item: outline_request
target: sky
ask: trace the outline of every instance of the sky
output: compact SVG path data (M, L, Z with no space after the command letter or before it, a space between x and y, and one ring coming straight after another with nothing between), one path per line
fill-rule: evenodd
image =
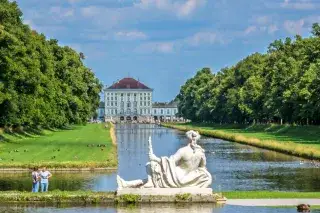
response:
M265 53L269 45L273 40L289 37L293 37L297 34L305 37L310 35L312 23L320 22L320 0L16 0L23 13L23 21L34 29L50 38L58 39L60 45L67 45L86 55L85 64L92 69L103 84L109 86L114 82L125 77L133 77L150 87L154 89L153 97L154 101L171 101L179 92L181 86L199 70L204 67L210 67L213 73L225 67L235 65L238 61L255 52Z

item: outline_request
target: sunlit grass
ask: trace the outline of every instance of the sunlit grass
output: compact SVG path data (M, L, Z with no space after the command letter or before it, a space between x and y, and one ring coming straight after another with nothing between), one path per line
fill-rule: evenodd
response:
M116 146L113 145L110 133L110 129L111 125L101 124L90 124L83 126L76 126L63 130L32 130L20 132L1 133L3 140L0 146L0 167L19 167L28 168L36 166L46 166L52 168L66 168L73 167L82 168L113 167L117 166L117 155Z
M164 123L163 126L175 128L184 131L190 130L191 129L199 131L200 134L207 136L214 137L236 142L276 151L310 159L320 159L320 128L316 126L305 126L269 125L256 125L252 126L230 125L219 125L197 124L172 124Z

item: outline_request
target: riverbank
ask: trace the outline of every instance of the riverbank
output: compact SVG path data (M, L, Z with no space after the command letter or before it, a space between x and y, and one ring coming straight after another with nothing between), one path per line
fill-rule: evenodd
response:
M66 203L89 204L101 204L124 203L164 203L179 203L200 202L198 201L193 201L187 194L177 195L174 197L169 199L163 198L166 196L151 196L147 197L131 194L117 196L115 192L101 192L79 191L54 191L43 193L20 192L14 191L2 192L0 194L0 203L44 203L49 204ZM259 192L221 192L222 196L228 196L227 199L285 199L320 199L320 192L311 193L307 192L265 192L261 191ZM222 197L218 194L211 194L216 202Z
M308 127L301 127L273 125L240 126L236 125L219 125L197 124L192 123L182 124L163 123L162 126L177 129L183 131L187 131L192 129L198 131L201 135L218 138L226 140L240 143L275 151L304 158L314 160L320 160L320 128L312 126Z
M45 166L54 169L66 169L103 168L113 168L117 167L117 156L116 139L111 137L112 133L114 138L114 127L110 124L88 124L84 126L72 126L71 128L62 130L42 130L32 134L29 132L23 132L19 133L15 132L11 133L2 133L1 136L3 139L0 145L1 156L0 157L0 170L10 168L14 170Z
M202 198L198 196L196 200L193 200L193 196L186 194L179 194L171 196L155 195L147 195L125 194L117 196L116 192L101 192L79 191L54 191L42 193L21 192L15 191L0 191L0 203L47 203L51 204L62 203L92 204L124 203L130 204L141 203L186 203L190 202L201 203L206 203L209 201L205 198L201 199ZM220 198L218 194L212 194L212 203L217 202L217 199Z
M296 198L303 199L308 199L306 198L315 199L320 199L320 192L293 192L273 191L231 191L227 192L222 192L221 194L229 199L298 199Z

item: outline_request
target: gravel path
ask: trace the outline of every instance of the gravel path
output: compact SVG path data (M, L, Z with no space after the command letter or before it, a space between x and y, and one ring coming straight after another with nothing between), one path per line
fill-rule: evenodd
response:
M320 199L228 199L226 203L226 204L231 205L250 206L295 206L301 204L308 204L312 206L313 205L320 205Z

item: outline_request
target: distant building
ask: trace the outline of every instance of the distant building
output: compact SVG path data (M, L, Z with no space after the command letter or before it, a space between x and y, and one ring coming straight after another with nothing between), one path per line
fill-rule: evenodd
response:
M117 122L122 121L153 122L156 120L172 120L176 119L176 115L178 111L177 105L173 102L167 103L157 103L159 102L152 103L153 97L153 90L144 84L132 78L123 78L105 89L104 92L105 99L104 106L105 110L104 113L104 117L105 121L113 121Z
M164 103L155 102L152 106L152 115L154 120L159 120L163 121L164 120L168 120L172 121L178 119L177 117L178 109L176 102Z
M122 121L129 121L133 120L140 121L151 121L152 119L151 115L152 105L152 96L153 90L142 83L132 78L124 78L104 90L105 96L105 120Z

